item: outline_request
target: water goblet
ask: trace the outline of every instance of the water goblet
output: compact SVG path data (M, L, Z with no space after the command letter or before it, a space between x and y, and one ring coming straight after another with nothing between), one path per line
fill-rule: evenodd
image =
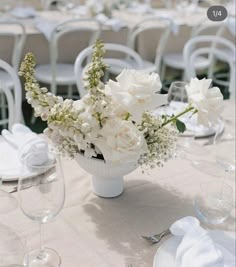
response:
M223 223L229 216L232 210L233 206L233 188L221 180L217 180L219 181L214 181L203 184L200 187L200 192L196 196L194 202L194 208L197 216L203 223L214 225Z
M47 153L47 157L45 157L45 152L39 152L35 151L26 155L22 160L22 169L21 176L18 183L18 190L19 204L22 211L28 218L39 223L40 225L40 248L26 253L24 259L24 264L28 267L37 267L44 266L56 267L60 266L61 260L57 252L52 249L44 247L42 242L41 233L42 224L44 224L53 219L60 211L64 205L65 195L65 190L63 172L60 160L60 157L50 152ZM38 166L36 159L38 158L43 159L44 157L48 159Z

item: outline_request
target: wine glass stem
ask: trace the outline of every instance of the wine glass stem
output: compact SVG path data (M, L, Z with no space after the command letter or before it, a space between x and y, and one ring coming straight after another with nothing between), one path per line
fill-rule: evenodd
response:
M40 244L40 252L38 256L38 259L43 260L45 255L44 254L44 248L42 240L42 223L40 223L39 226L39 230Z

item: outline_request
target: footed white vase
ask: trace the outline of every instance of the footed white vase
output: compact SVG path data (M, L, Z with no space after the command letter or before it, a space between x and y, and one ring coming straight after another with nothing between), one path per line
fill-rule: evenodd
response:
M133 163L115 164L107 163L103 160L94 158L86 158L81 154L77 154L76 159L79 165L85 170L92 175L91 183L93 192L98 196L106 198L111 198L119 196L123 191L124 187L124 183L123 176L134 171L137 167L137 163Z

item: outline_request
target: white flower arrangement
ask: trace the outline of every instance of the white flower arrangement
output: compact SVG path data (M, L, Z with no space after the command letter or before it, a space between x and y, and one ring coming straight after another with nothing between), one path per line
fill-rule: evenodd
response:
M198 115L199 122L207 125L211 122L215 122L222 109L223 97L218 88L209 88L211 80L199 80L195 77L186 88L190 103L181 113L169 117L165 115L158 117L150 112L154 109L167 103L167 96L157 93L161 88L160 78L157 73L148 74L134 70L123 70L114 82L110 80L106 85L101 80L107 65L102 61L105 51L102 41L97 41L95 45L92 60L85 77L85 86L88 92L82 99L75 101L61 98L52 94L45 88L40 87L34 76L35 61L32 54L28 53L21 65L19 74L24 77L25 81L26 98L34 109L36 116L40 116L42 120L47 121L48 127L45 132L58 150L73 157L78 153L83 153L85 157L95 157L114 164L126 162L137 162L141 165L147 165L151 167L161 166L175 154L178 131L182 132L186 129L184 123L179 120L182 115L188 113Z

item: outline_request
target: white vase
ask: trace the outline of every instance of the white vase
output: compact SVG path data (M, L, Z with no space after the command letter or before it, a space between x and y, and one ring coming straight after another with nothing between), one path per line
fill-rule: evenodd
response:
M115 164L107 163L103 160L94 158L87 158L80 154L76 154L76 160L81 167L85 170L92 175L92 189L94 193L98 196L107 198L111 198L119 196L123 191L124 187L124 183L123 176L134 171L137 167L137 163L133 163Z

